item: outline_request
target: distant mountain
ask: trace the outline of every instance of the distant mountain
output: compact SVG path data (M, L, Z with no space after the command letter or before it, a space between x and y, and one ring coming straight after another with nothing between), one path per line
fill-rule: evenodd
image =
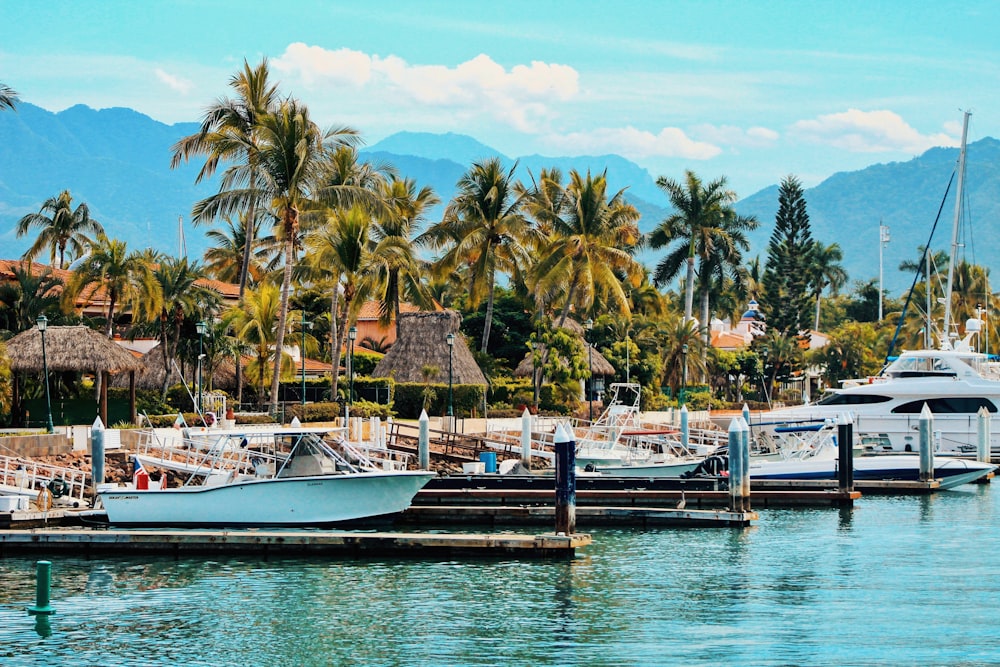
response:
M0 241L5 249L0 257L20 257L31 241L13 237L16 221L62 190L69 188L76 202L88 202L92 216L102 222L110 234L126 240L132 248L152 247L175 254L178 246L178 217L184 217L189 256L200 257L207 245L203 230L190 227L191 205L217 190L217 181L193 185L201 160L170 170L170 145L199 128L196 123L163 124L127 108L95 110L79 105L55 114L25 102L15 112L0 112ZM874 165L861 171L836 174L805 192L814 237L825 243L839 242L845 254L844 265L854 281L878 277L878 222L890 226L892 240L885 251L886 288L898 294L912 279L896 270L900 261L916 259L918 246L925 245L957 158L957 149L935 148L907 162ZM473 162L497 155L508 165L518 164L517 177L525 180L547 168L607 173L612 192L626 187L626 198L642 212L641 229L648 233L669 213L669 202L646 169L618 155L576 157L508 156L466 135L400 132L361 151L365 156L393 163L400 173L432 187L445 204L453 197L456 183ZM972 222L994 226L1000 217L1000 141L988 138L969 145L966 193ZM751 256L765 254L777 206L777 185L762 190L736 204L740 213L756 215L762 225L751 237ZM974 244L970 235L963 235L966 258L991 267L1000 252L985 241ZM954 194L946 201L933 245L938 250L949 244ZM647 250L639 257L652 268L663 252ZM429 212L428 220L439 219L444 203Z

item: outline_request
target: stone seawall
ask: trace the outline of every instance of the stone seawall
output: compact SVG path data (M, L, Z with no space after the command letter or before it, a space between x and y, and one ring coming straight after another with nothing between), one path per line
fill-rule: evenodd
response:
M37 434L14 436L8 436L0 438L0 450L8 454L12 452L17 456L29 458L61 455L70 453L73 448L73 442L63 433L55 433L53 434Z

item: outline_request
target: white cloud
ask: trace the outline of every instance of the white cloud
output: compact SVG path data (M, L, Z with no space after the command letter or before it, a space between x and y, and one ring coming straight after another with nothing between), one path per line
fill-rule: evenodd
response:
M189 93L193 89L194 85L192 82L186 79L172 75L160 68L156 68L154 71L157 78L162 82L175 91L185 95Z
M780 136L777 132L768 128L758 127L743 128L732 125L723 125L719 126L707 124L691 127L691 132L702 140L716 144L723 144L738 147L762 147L769 146L775 143Z
M693 140L683 130L676 128L664 128L657 134L629 126L622 128L602 128L587 132L577 132L560 135L551 135L543 138L544 143L551 149L568 152L575 155L590 154L616 153L635 160L639 160L654 157L677 157L689 159L706 160L719 155L722 151L718 146L705 142Z
M852 152L866 153L889 152L921 153L934 146L955 146L960 142L946 133L923 135L908 124L896 113L886 110L864 112L856 109L850 109L844 112L820 116L816 119L799 121L792 126L791 132L808 141L826 144Z
M537 61L516 65L508 70L484 54L452 67L441 65L413 65L396 56L382 57L344 48L335 51L294 42L288 46L283 54L272 62L275 70L297 78L312 93L324 92L331 84L349 85L373 98L382 98L401 111L405 107L434 107L455 115L485 114L525 132L538 132L544 121L554 115L552 104L574 99L579 93L578 73L570 66Z

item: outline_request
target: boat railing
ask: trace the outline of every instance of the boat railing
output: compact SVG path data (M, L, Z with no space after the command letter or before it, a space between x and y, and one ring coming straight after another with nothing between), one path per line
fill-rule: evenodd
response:
M38 492L56 482L59 487L60 498L55 500L59 503L83 503L85 494L88 488L86 472L76 469L40 463L29 459L0 455L0 490L21 495L30 495Z
M369 470L381 470L390 471L407 470L409 463L410 453L370 446L362 444L349 442L343 439L338 439L335 444L361 468Z

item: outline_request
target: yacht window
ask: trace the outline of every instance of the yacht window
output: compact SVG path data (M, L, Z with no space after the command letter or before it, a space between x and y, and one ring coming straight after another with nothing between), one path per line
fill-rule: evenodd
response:
M937 397L913 401L898 406L891 411L896 414L918 414L922 411L923 405L927 404L933 414L976 414L981 407L985 407L990 413L997 413L997 408L993 402L983 397Z
M882 403L890 401L892 397L871 394L831 393L818 401L818 405L857 405Z

